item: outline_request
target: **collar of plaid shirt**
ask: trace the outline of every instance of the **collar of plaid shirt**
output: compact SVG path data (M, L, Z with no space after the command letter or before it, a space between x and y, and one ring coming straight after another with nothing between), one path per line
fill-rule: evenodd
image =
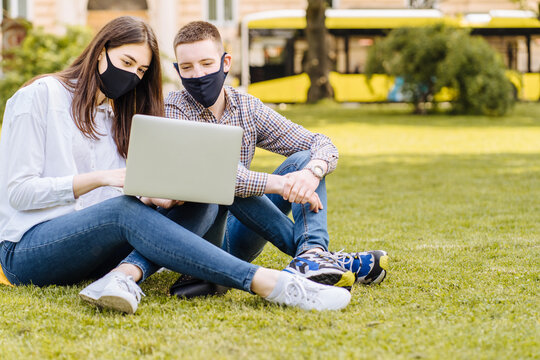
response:
M180 105L180 109L185 109L189 111L196 111L198 115L204 118L213 117L213 115L211 111L203 106L198 102L185 90L181 92L182 94ZM237 110L239 106L231 88L227 86L224 86L225 102L225 109L223 115L228 111L233 115ZM212 121L215 122L215 119Z

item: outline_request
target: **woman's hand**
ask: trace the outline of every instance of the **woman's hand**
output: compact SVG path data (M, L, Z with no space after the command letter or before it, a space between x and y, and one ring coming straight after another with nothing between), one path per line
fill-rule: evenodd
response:
M169 209L175 206L179 206L184 204L184 201L176 200L165 199L157 198L141 197L140 200L145 204L149 206L154 205L154 206L158 206L167 209Z
M123 188L125 180L126 170L125 168L120 168L120 169L97 171L98 175L102 180L102 186L110 186Z
M81 174L78 174L73 177L73 189L74 197L77 198L99 187L108 186L123 188L124 185L126 169L121 167L120 169L104 170Z

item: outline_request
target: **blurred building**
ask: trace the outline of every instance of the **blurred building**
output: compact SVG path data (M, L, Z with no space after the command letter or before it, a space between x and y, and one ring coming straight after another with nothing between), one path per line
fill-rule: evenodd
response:
M233 54L237 60L234 64L232 75L240 73L240 24L243 17L256 12L283 9L306 9L308 0L275 0L271 1L257 0L86 0L2 0L3 8L11 18L22 17L50 32L62 32L67 24L76 25L86 25L97 30L106 22L120 15L133 15L146 19L155 30L159 39L161 51L171 59L174 58L172 44L175 33L183 25L190 21L203 19L212 22L220 28L227 50ZM446 16L461 16L478 13L487 13L492 10L511 10L526 9L538 12L540 4L537 0L374 0L326 0L332 9L394 9L427 8L438 9ZM508 68L524 71L518 63L519 53L524 51L525 42L518 39L498 39L494 38L489 41L505 56ZM537 53L540 48L540 41L535 40L533 58L539 58ZM175 78L172 67L164 66L169 76Z

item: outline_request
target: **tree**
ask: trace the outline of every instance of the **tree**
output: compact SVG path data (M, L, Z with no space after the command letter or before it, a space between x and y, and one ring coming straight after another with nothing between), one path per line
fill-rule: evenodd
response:
M438 72L437 65L446 58L447 52L446 38L450 35L450 29L442 26L419 28L399 28L393 31L384 39L376 42L369 53L365 71L369 76L375 73L384 73L389 75L402 77L404 82L401 90L415 107L415 113L424 113L423 104L433 101L434 94L439 90L434 77Z
M85 28L75 27L69 27L64 35L60 36L52 34L48 34L39 29L29 28L28 33L21 45L7 50L2 59L1 63L3 74L0 78L0 124L4 113L5 105L8 99L27 81L38 75L56 72L64 68L68 65L80 54L91 39L91 34L89 30Z
M452 102L453 110L459 112L499 115L504 114L511 106L514 100L511 82L504 75L505 68L499 56L483 38L469 36L468 31L440 25L428 27L394 29L386 38L377 42L369 52L366 70L369 77L377 72L403 78L402 91L406 99L414 105L415 113L426 113L425 104L436 104L434 95L444 87L448 88L456 95Z
M503 115L511 108L515 100L513 85L505 75L505 67L500 57L484 39L479 37L463 36L456 34L449 39L448 45L450 50L442 63L437 76L440 87L444 86L452 89L456 92L456 97L453 102L453 108L455 112L462 113L495 115Z
M311 83L308 93L307 102L313 103L324 98L333 98L333 90L329 82L329 65L327 37L327 31L325 21L326 2L323 0L308 0L308 5L306 13L306 36L308 44L306 68L305 69L310 79Z

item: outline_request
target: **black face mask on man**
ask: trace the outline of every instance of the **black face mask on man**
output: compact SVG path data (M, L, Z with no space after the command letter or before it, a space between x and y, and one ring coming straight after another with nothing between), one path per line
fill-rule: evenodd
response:
M107 65L107 69L101 74L99 74L102 84L99 89L104 93L106 97L114 100L120 97L135 88L141 79L134 73L115 67L109 58L107 50L105 50Z
M173 64L181 79L183 86L192 97L203 106L207 108L213 105L217 101L227 75L223 70L224 62L224 58L227 53L224 53L221 59L220 69L213 73L197 78L185 78L180 75L180 70L177 62Z

